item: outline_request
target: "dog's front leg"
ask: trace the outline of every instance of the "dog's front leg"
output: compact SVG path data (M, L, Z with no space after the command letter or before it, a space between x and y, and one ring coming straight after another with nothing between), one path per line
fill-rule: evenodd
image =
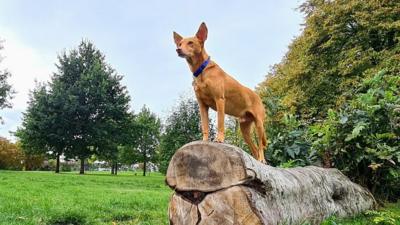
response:
M216 100L217 116L217 120L218 131L216 141L221 143L224 142L224 126L225 108L225 100L224 98L220 98Z
M200 116L201 120L202 130L203 137L203 141L208 141L209 133L209 117L208 115L209 107L204 104L203 103L199 101Z

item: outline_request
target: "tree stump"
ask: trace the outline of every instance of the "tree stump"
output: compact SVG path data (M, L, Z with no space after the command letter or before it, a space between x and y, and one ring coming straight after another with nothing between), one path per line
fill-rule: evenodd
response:
M318 224L324 219L332 215L340 217L347 217L375 207L375 199L368 190L352 182L337 169L326 169L313 166L286 169L272 167L261 163L242 150L232 145L201 141L197 141L187 144L179 149L172 158L167 171L166 183L175 191L170 200L169 209L170 224L177 225L252 225L301 224L307 222L313 224Z

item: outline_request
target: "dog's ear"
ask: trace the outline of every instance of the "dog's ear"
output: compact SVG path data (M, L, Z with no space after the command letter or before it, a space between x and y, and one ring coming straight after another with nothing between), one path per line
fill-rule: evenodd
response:
M196 34L196 36L200 41L205 42L207 38L208 32L208 30L205 23L203 22L200 26Z
M183 37L179 35L179 34L174 31L173 34L174 41L177 46L183 38Z

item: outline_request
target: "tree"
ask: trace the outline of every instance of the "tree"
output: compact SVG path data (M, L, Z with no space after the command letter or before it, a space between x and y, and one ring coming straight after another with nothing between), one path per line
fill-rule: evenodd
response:
M300 10L306 14L303 33L294 40L285 56L280 63L274 66L264 82L260 84L260 90L266 90L270 92L260 91L264 99L277 99L281 109L270 120L275 121L281 119L285 111L297 115L302 119L313 121L326 117L328 109L338 107L347 99L352 97L353 87L360 83L365 78L371 77L382 69L386 69L393 74L399 74L400 70L398 66L398 50L400 31L397 24L400 19L398 11L400 5L399 1L375 1L339 0L335 1L309 0L300 6Z
M66 116L69 126L69 133L67 138L70 145L70 150L65 154L69 157L76 157L80 159L81 163L80 175L84 173L84 161L91 155L103 150L102 146L113 146L122 140L124 123L129 119L128 111L130 98L127 92L126 87L121 85L122 76L118 74L106 63L104 55L89 41L82 41L77 50L73 50L68 54L64 52L59 58L58 68L58 72L54 74L53 83L53 93L64 101L68 107L66 111Z
M22 151L17 146L6 139L4 138L0 138L0 169L1 169L22 170L23 166L24 155Z
M48 89L48 85L38 83L34 90L31 92L27 110L23 115L22 127L19 127L15 135L19 138L21 146L25 153L29 155L42 155L46 154L50 158L56 159L55 173L59 173L60 169L60 157L68 147L65 136L67 135L67 120L64 114L64 104L60 102L58 97L50 93Z
M105 61L105 56L88 41L82 41L78 48L61 54L56 65L58 69L48 86L39 87L34 91L27 111L24 115L23 125L17 134L22 144L35 150L57 155L57 160L62 153L68 158L77 158L81 160L80 174L84 173L84 163L87 158L94 153L101 154L101 151L110 151L103 146L114 146L123 141L124 126L129 118L128 112L130 99L124 86L120 84L122 76L117 74Z
M34 170L42 168L45 159L44 155L31 154L26 152L21 148L20 143L13 143L6 139L0 137L0 169L17 170Z
M258 90L266 106L268 116L266 127L270 142L267 153L273 165L293 166L311 164L322 164L327 167L337 167L353 180L371 189L374 194L385 200L398 198L399 194L398 188L400 171L398 165L399 140L395 124L398 119L398 90L399 82L397 78L400 73L399 59L400 33L399 25L400 17L398 12L400 1L376 1L338 0L334 1L316 0L308 0L299 7L305 15L304 31L292 42L287 53L280 63L274 66L264 81L259 85Z
M201 140L202 136L200 118L199 106L195 99L191 98L182 98L176 107L172 111L166 121L165 129L162 135L160 144L159 149L159 157L160 171L165 173L171 158L175 152L177 150L185 144L192 141L197 140ZM212 121L210 119L210 138L213 138L215 135L215 131L212 125Z
M11 104L10 100L15 92L12 88L12 87L7 81L7 80L11 75L11 73L9 71L5 70L0 70L0 109L9 108L11 108ZM4 49L3 48L2 42L0 39L0 50ZM0 54L0 63L2 62L3 58ZM2 119L0 116L0 121L2 121Z
M130 144L125 146L121 147L123 152L125 162L130 164L134 163L143 162L143 176L146 176L147 162L154 162L156 159L156 150L158 145L160 141L161 123L160 119L145 106L143 106L139 114L135 115L135 128L136 140Z

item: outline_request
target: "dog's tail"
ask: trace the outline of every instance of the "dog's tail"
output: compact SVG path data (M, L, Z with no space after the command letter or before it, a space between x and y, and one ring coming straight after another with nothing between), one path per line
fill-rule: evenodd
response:
M267 147L267 142L265 130L262 134L262 142L263 146Z

